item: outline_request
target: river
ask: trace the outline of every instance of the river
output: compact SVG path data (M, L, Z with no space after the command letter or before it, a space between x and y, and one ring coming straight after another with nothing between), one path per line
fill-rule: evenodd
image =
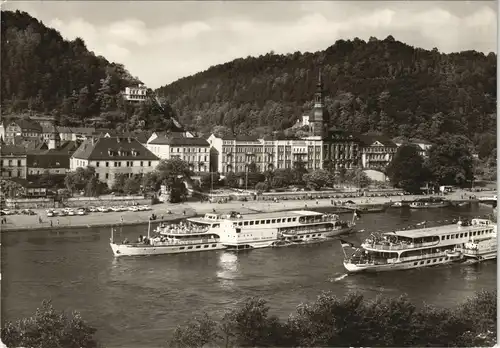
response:
M51 299L57 309L78 310L89 323L98 329L97 337L108 347L152 347L165 346L175 326L203 310L218 316L244 298L251 296L262 296L270 302L271 312L285 318L302 302L313 301L323 291L331 291L340 297L353 290L358 291L371 298L381 294L396 296L405 293L418 304L427 303L452 307L479 289L496 289L496 261L476 265L448 265L414 270L371 274L346 275L342 265L342 250L338 241L331 241L321 244L273 249L261 249L237 254L221 251L140 258L124 258L115 260L109 247L109 229L89 229L58 231L12 232L2 233L2 321L13 320L33 314L43 299ZM443 221L461 217L472 217L491 213L492 209L479 205L469 207L424 210L392 209L380 214L364 214L356 227L367 230L349 238L361 240L371 231L389 231L423 221ZM144 232L145 226L123 227L123 237L131 239Z

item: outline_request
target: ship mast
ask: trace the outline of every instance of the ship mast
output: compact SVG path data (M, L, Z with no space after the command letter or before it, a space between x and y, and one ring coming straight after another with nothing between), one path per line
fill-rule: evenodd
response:
M150 233L151 223L151 219L150 218L148 222L148 226L147 237L149 241L150 238Z

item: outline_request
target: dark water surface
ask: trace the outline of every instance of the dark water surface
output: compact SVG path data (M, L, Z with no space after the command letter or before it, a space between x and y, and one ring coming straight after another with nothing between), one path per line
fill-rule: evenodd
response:
M353 289L371 298L379 294L398 295L405 293L418 304L425 302L445 306L452 306L481 289L496 289L496 262L489 262L479 265L450 265L431 268L375 274L346 275L342 265L343 254L338 241L306 246L255 250L238 254L221 251L138 258L114 259L109 246L109 229L88 229L81 230L2 233L2 322L32 315L43 299L50 298L57 309L78 310L98 331L98 338L108 347L157 347L166 344L175 326L204 310L215 315L220 315L239 301L250 296L262 296L268 300L273 314L286 317L302 302L312 301L323 291L327 290L342 296ZM491 208L475 205L465 208L449 208L425 210L392 209L380 214L364 214L357 227L367 231L349 238L359 240L374 230L389 231L423 221L440 221L467 216L472 217L491 213ZM122 237L136 238L138 234L145 234L145 227L124 227ZM342 217L349 220L350 214Z

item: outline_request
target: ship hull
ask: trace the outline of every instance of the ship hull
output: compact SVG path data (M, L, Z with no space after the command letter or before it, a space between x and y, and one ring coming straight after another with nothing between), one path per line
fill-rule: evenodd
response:
M423 260L417 260L407 261L385 264L381 264L377 265L373 264L355 264L348 262L343 263L345 268L349 273L372 272L382 272L389 271L406 270L410 269L428 267L438 265L453 263L461 260L463 258L461 256L456 258L449 258L447 259L441 256L442 257L436 257Z
M410 204L410 208L413 209L427 209L440 208L444 208L449 206L451 204L447 203L440 203L436 204L420 205L416 205Z
M274 240L260 241L255 241L241 242L236 244L228 243L223 244L228 251L240 251L252 249L257 249L270 247L274 245L279 240L277 239L272 239Z
M110 243L111 248L115 257L134 256L149 256L171 254L198 252L220 250L227 248L220 243L216 242L214 243L204 243L189 245L179 245L157 246L144 245L126 244L118 244Z

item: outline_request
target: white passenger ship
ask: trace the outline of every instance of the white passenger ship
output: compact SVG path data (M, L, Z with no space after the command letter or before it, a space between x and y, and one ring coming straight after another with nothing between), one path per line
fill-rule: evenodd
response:
M435 227L384 233L380 236L373 235L364 242L350 257L346 257L343 263L348 272L376 272L416 268L448 263L462 260L464 256L461 250L470 240L487 239L496 235L496 225L491 220L483 219L474 219L469 223L460 221L456 224Z
M275 212L251 214L244 216L237 213L233 213L221 222L220 230L220 242L231 250L241 250L270 247L275 245L279 242L308 241L321 238L326 238L350 232L354 226L354 222L346 222L339 220L338 215L332 214L327 214L311 211L286 211L282 212Z
M121 243L114 242L113 228L110 244L112 250L115 257L128 256L144 256L181 253L196 252L226 249L219 241L219 235L216 233L219 223L206 221L202 223L191 222L172 225L161 225L156 229L153 237L150 237L150 222L148 226L148 235L145 237L140 236L138 241L131 243L126 240Z

